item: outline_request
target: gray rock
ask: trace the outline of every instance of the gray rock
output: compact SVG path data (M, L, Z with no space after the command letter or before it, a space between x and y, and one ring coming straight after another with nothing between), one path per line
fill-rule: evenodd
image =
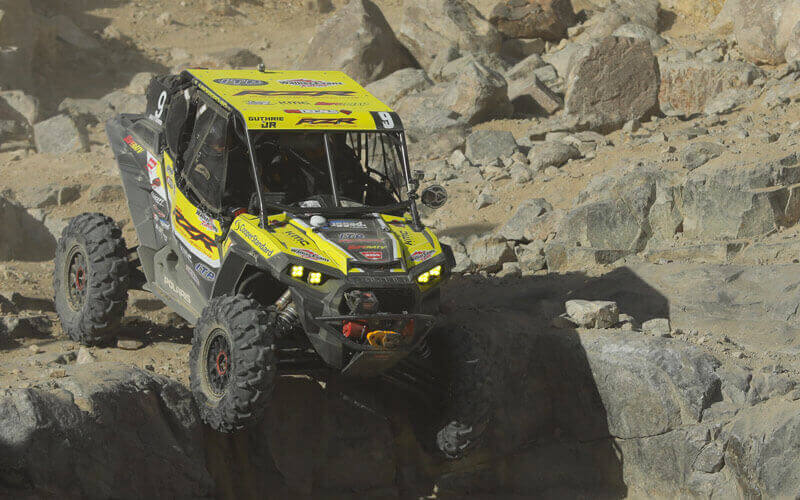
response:
M98 203L107 203L120 200L125 195L121 185L102 185L92 189L89 197L90 201Z
M38 121L39 113L39 102L37 98L29 95L20 90L4 90L0 92L0 100L2 100L18 113L25 118L30 127Z
M57 201L58 205L64 205L70 203L79 199L81 191L81 186L76 184L74 185L70 185L59 187Z
M74 49L87 50L95 50L101 47L100 43L95 39L87 34L73 23L71 19L64 15L57 15L47 20L54 31L57 39L69 45Z
M670 334L671 332L669 319L665 318L653 318L642 323L641 328L642 332L650 335L659 336L665 336Z
M369 0L351 0L348 4L340 9L320 25L311 40L305 53L298 62L298 67L304 69L334 69L343 71L356 80L362 83L368 83L383 78L402 68L416 66L414 59L408 51L398 40L379 8Z
M536 171L543 171L548 167L560 167L572 159L580 158L580 152L576 147L562 142L546 142L535 145L529 152L528 157L530 164L530 168Z
M755 0L737 3L734 7L733 18L733 33L735 37L738 50L751 62L777 65L785 62L785 53L792 30L800 20L800 7L794 2L776 2L769 0Z
M116 344L117 348L125 350L138 350L144 346L144 342L136 339L121 339L123 338L117 340Z
M705 141L689 143L681 152L683 164L689 170L693 170L703 165L712 159L718 157L724 153L726 149L724 145Z
M530 2L526 0L505 0L498 3L492 11L490 20L498 29L502 33L509 38L540 38L551 41L557 41L567 36L567 28L575 24L576 20L575 14L570 0L540 0L536 2Z
M632 23L627 23L617 28L612 35L619 37L626 37L645 40L649 43L653 52L657 51L666 45L666 41L654 30L648 27Z
M425 123L432 113L448 118L456 123L472 125L489 119L507 117L514 109L508 100L507 85L502 75L488 68L472 58L460 58L461 65L456 78L451 81L438 84L421 92L408 95L397 102L395 109L404 119L404 123L410 123L412 128L417 128L424 133L435 132L442 127L437 123Z
M502 265L501 270L495 274L498 278L508 277L513 277L520 276L522 271L519 262L507 262Z
M729 90L746 89L763 73L757 67L747 63L739 62L708 63L696 60L677 62L668 61L662 58L659 63L661 82L659 93L659 104L661 109L665 114L678 116L688 116L704 112L707 105L722 94Z
M575 324L588 328L609 328L619 322L619 310L616 302L610 301L591 301L579 299L566 301L565 305L566 313Z
M464 52L479 52L484 51L495 53L500 51L502 44L502 36L480 13L473 5L465 0L421 0L413 2L405 2L403 6L403 18L399 33L400 39L410 51L423 68L428 68L436 55L453 46Z
M625 250L603 249L585 247L573 246L555 241L546 244L545 249L545 254L548 270L552 272L565 271L573 271L589 269L598 266L611 265L631 252Z
M753 93L737 89L730 89L721 93L707 102L704 108L703 113L707 115L720 115L725 114L733 110L742 104L746 103L754 97Z
M496 233L507 240L525 240L528 228L535 223L535 219L548 212L552 212L553 206L541 197L524 201L509 219Z
M410 93L419 92L432 86L433 82L429 79L424 70L412 68L405 68L397 71L386 77L371 83L364 88L370 92L383 102L392 107L401 99Z
M521 269L523 271L538 271L546 268L546 258L544 254L545 243L539 239L528 244L520 245L514 248L515 253Z
M92 363L96 361L96 357L87 348L82 346L78 351L76 360L76 364L81 365Z
M501 54L505 57L517 61L525 59L532 55L540 55L545 52L546 44L544 40L540 38L524 39L526 38L511 38L503 41L502 45Z
M59 115L34 125L34 136L37 150L41 153L60 154L82 151L86 151L88 147L86 139L79 131L75 124L70 117L63 115Z
M484 193L479 194L477 198L475 206L479 210L483 208L487 207L497 202L496 196L486 192L482 192Z
M563 99L535 76L534 74L529 80L518 80L509 84L509 97L516 113L523 114L553 114L563 107Z
M510 83L519 80L525 80L529 79L533 71L544 66L546 64L539 54L532 54L519 62L506 72L505 75L506 80Z
M471 236L465 243L466 252L473 263L475 269L493 272L500 270L505 262L515 262L515 255L513 249L508 245L504 239L489 235L480 237L476 236Z
M22 206L0 195L0 227L11 228L16 228L16 231L7 231L3 238L0 238L0 261L15 259L25 261L38 261L51 259L54 254L56 240L40 219L35 218Z
M576 115L592 129L606 131L618 129L627 121L635 118L640 119L647 117L657 109L659 89L659 75L658 64L648 43L644 41L628 38L609 37L604 39L597 45L591 48L585 56L574 62L568 78L565 102L565 112Z
M533 179L533 175L526 165L516 162L509 168L509 173L513 181L517 184L521 185L529 182Z
M465 155L472 163L479 164L483 164L494 160L498 158L511 156L517 149L517 144L512 133L505 131L483 130L478 130L471 133L466 140L466 148Z

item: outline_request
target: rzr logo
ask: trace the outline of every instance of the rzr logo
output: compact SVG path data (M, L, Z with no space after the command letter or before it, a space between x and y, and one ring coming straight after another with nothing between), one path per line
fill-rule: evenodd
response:
M236 96L247 95L270 96L307 96L311 97L332 96L346 97L355 95L355 91L284 91L262 90L244 90L233 95Z
M303 118L297 122L297 125L305 124L312 125L337 125L342 124L355 125L355 118Z
M349 110L319 109L285 109L284 112L294 114L341 114L349 115L353 112Z
M180 228L184 230L192 241L198 241L203 244L208 251L212 252L216 245L213 239L192 225L185 217L180 210L176 208L174 214L175 221Z

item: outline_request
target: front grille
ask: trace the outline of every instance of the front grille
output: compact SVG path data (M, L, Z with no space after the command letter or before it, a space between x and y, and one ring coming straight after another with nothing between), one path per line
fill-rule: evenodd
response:
M414 295L412 290L408 289L387 289L373 288L368 290L372 291L377 297L379 304L379 311L385 313L401 314L405 312L412 312L414 307ZM340 310L341 314L349 314L350 311L343 294ZM366 287L361 290L367 290Z

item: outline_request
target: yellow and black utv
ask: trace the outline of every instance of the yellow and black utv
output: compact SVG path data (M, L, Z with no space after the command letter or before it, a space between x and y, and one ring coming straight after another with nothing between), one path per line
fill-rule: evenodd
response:
M427 350L426 341L439 307L441 285L449 276L454 263L452 251L421 223L415 201L437 208L446 201L446 192L436 185L417 193L422 174L410 171L405 137L399 116L342 72L191 69L175 75L155 77L148 88L146 114L120 115L107 123L107 133L116 158L139 245L128 250L114 221L100 214L83 214L70 221L59 242L55 264L55 303L65 331L76 340L88 345L111 333L123 317L129 288L147 289L195 327L191 353L191 386L204 420L218 431L233 431L258 418L269 399L276 375L325 366L352 377L374 377L395 370L396 383L420 381L425 378L396 371L398 363Z

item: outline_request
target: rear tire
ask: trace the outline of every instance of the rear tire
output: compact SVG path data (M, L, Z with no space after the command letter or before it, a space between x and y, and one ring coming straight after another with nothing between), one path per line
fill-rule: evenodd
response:
M126 309L129 280L129 267L127 257L127 248L120 229L111 218L98 213L85 213L72 219L63 231L56 250L54 278L54 301L63 329L71 339L85 345L93 345L118 327Z
M275 332L275 312L269 312L253 300L238 295L214 298L209 302L195 328L190 356L190 384L202 418L208 425L220 432L230 432L243 428L261 417L271 397L276 375Z

